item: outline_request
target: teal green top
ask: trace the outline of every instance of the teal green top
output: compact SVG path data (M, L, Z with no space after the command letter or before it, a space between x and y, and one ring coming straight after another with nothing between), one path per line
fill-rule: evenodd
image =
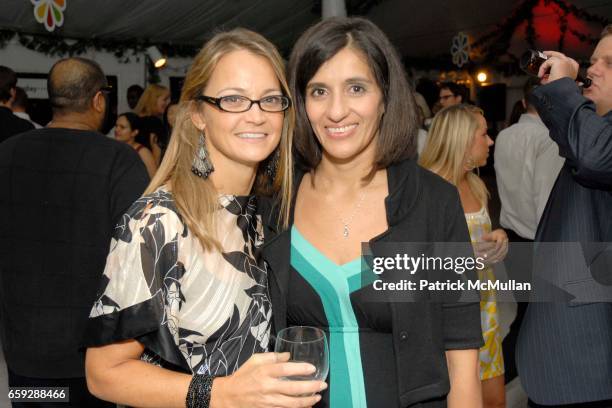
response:
M296 228L292 226L291 235L291 265L311 286L318 295L322 303L328 325L328 333L330 356L330 373L329 406L333 407L359 408L367 406L359 339L359 326L351 303L350 294L362 287L361 275L362 267L361 257L341 265L336 264L320 252L302 236Z

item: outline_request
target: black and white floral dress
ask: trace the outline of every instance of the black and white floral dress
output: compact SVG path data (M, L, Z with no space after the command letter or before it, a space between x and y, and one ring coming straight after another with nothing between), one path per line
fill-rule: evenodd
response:
M195 236L188 230L176 208L172 193L161 187L155 192L136 201L124 216L115 231L102 280L101 289L91 311L85 338L85 346L99 346L127 339L136 339L146 347L142 359L174 370L219 376L230 375L253 354L267 350L270 331L271 309L267 287L267 270L260 253L263 237L261 219L256 214L257 201L255 197L220 196L216 217L218 235L223 251L205 251Z

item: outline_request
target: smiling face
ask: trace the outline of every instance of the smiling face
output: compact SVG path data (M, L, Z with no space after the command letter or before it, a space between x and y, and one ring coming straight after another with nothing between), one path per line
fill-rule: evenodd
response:
M115 126L115 136L116 140L127 143L133 142L135 138L138 133L138 130L132 130L130 123L125 116L118 116Z
M384 109L382 93L362 53L346 46L322 65L307 84L305 106L311 126L323 150L323 156L335 161L348 161L360 155L371 155L372 160L375 152L375 140Z
M612 35L608 35L600 40L591 58L591 64L587 71L587 75L592 81L592 85L584 90L584 96L591 100L595 103L598 115L605 115L608 111L612 110Z
M474 136L471 147L468 152L468 156L472 159L474 166L479 167L486 165L489 154L489 147L493 145L494 143L487 133L487 124L483 115L475 114L477 116L479 124Z
M284 112L263 112L256 103L246 112L236 113L225 112L208 103L200 102L197 112L192 113L192 121L197 128L203 131L206 137L206 145L215 168L220 169L225 165L233 166L241 164L252 168L269 156L279 143L283 126ZM238 50L228 53L220 58L204 90L203 95L218 98L226 96L239 95L255 101L267 96L282 95L281 86L270 62L265 58L244 50Z

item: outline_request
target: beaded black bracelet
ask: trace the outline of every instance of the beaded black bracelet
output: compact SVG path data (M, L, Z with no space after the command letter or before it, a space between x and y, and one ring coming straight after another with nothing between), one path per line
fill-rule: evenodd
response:
M189 386L186 398L186 408L209 408L210 401L213 381L215 377L209 375L197 374L193 376Z

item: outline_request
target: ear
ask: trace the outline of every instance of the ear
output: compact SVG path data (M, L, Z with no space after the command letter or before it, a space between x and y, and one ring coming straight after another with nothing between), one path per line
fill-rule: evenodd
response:
M521 100L522 105L525 110L527 109L527 104L525 99L523 97Z
M198 108L198 104L192 102L189 109L190 117L192 122L195 127L201 131L205 130L206 124L202 114Z
M10 88L9 93L10 96L7 102L9 107L12 107L12 102L13 104L16 94L16 88Z
M100 91L95 94L92 103L94 110L100 113L104 112L106 105L106 100L102 92Z

